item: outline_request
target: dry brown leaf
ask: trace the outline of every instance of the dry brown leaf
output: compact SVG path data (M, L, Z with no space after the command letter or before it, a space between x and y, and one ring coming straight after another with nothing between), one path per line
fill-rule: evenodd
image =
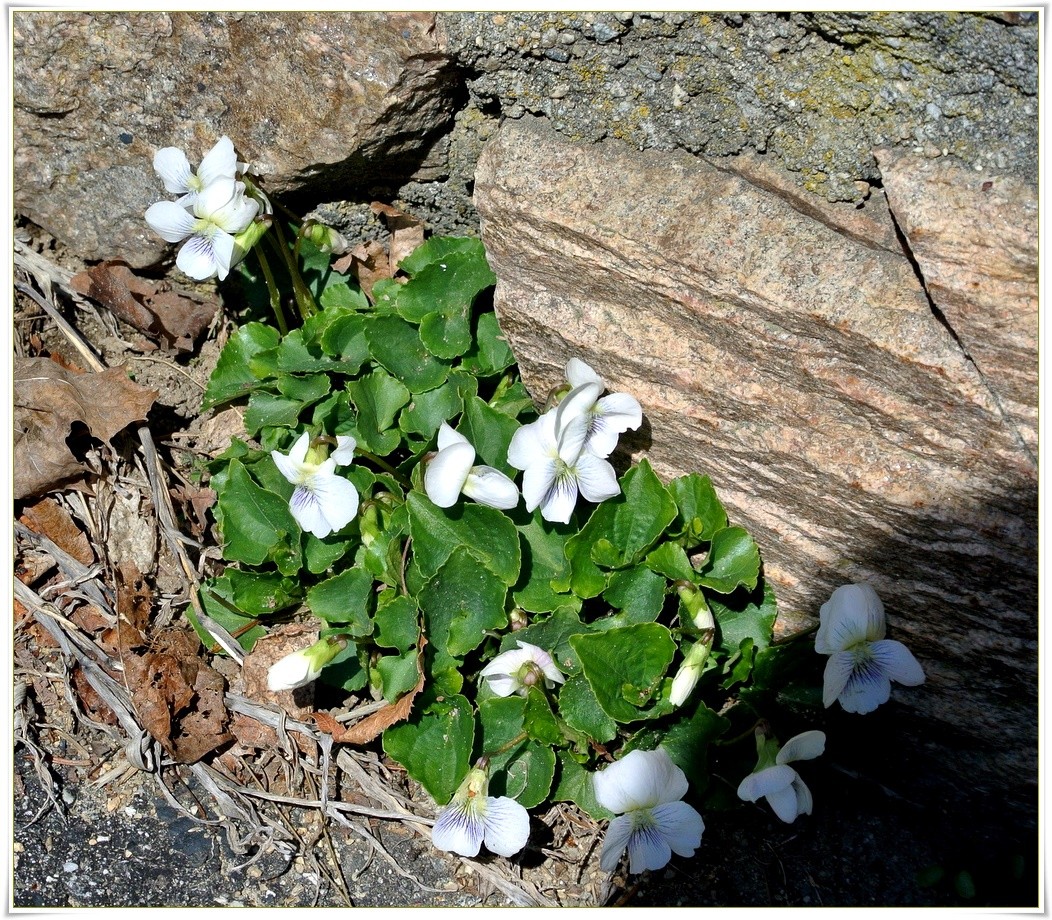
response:
M372 211L385 219L391 236L389 247L389 261L391 268L391 276L393 276L401 261L424 242L424 226L420 220L392 206L374 201L370 206Z
M376 282L391 278L392 272L386 249L381 242L374 240L356 247L350 252L333 263L334 270L346 273L349 270L367 297L372 301L372 289Z
M233 738L227 730L228 714L223 699L225 681L199 656L200 642L189 630L173 627L149 630L150 597L142 576L127 564L120 571L118 581L118 642L125 680L136 712L144 727L178 763L192 763Z
M136 276L127 263L117 260L103 262L73 276L70 285L80 293L95 300L112 311L120 319L155 338L163 338L168 345L184 351L192 349L196 339L212 320L218 307L218 300L171 290L165 281L156 285Z
M88 538L77 526L67 511L55 499L45 498L25 508L20 518L21 523L38 534L45 536L61 549L83 565L88 566L94 562L95 558Z
M412 704L424 685L424 676L422 663L423 647L426 641L422 635L417 659L418 681L415 687L393 703L352 725L345 727L331 716L323 712L315 712L312 717L321 730L332 735L334 742L361 745L365 745L381 735L385 729L396 723L407 719L412 709Z
M131 381L122 368L112 368L101 372L77 374L64 369L50 359L15 357L14 362L14 496L16 500L40 494L82 476L89 468L75 457L66 442L75 423L83 423L93 437L107 441L132 422L145 419L158 394Z

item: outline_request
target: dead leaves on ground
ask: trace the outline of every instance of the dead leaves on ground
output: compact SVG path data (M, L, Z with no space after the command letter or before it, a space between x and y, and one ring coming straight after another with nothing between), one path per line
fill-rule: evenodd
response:
M173 290L166 282L155 284L135 275L127 263L109 259L73 276L70 283L77 292L96 301L108 309L121 320L155 339L163 339L168 346L181 351L191 351L198 337L213 320L219 305L216 297L206 297Z
M123 368L112 368L101 372L75 373L46 358L16 358L14 362L14 498L19 500L82 480L91 468L74 454L67 442L78 424L84 425L91 436L107 442L132 422L143 420L159 394L129 380Z
M200 657L200 642L190 630L177 627L149 628L151 598L140 574L128 566L120 572L117 604L118 624L108 636L116 648L123 666L123 676L137 714L143 726L178 763L193 763L233 739L227 728L228 716L224 700L225 680Z
M374 213L384 218L391 236L387 247L376 240L361 244L333 263L334 270L343 273L349 272L354 276L365 295L372 301L372 288L378 281L393 278L398 270L399 263L424 241L424 226L419 220L391 206L378 202L374 202L369 206Z

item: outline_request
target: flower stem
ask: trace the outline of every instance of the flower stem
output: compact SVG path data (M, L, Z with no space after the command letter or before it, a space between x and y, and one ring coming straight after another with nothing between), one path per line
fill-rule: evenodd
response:
M487 752L484 756L486 760L499 755L513 748L527 738L527 733L523 731L502 746L495 750Z
M411 487L411 483L408 478L401 473L384 459L366 450L356 447L355 451L359 455L393 476L403 485L407 487Z
M280 294L268 261L261 246L255 246L254 250L258 257L267 285L271 306L277 325L282 336L286 335L288 331L280 301Z
M287 244L279 221L274 221L273 225L277 239L275 244L286 264L292 283L294 297L303 321L318 312L318 308L310 291L302 279L296 259Z

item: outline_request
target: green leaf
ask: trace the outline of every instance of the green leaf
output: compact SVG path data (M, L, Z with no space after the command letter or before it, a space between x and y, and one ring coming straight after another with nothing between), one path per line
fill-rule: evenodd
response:
M514 592L515 604L530 612L547 612L577 600L575 596L555 591L552 587L553 580L565 580L569 571L565 553L566 541L572 527L544 521L539 509L535 509L528 522L516 526L521 536L522 556L522 572Z
M674 479L668 487L677 505L676 521L672 531L675 536L685 536L689 547L711 540L714 534L727 526L727 515L709 477L693 473Z
M578 614L580 600L573 598L578 603L556 609L551 615L518 631L505 636L502 641L500 651L505 651L516 648L519 640L532 644L548 652L562 671L571 674L579 669L580 664L576 654L570 644L570 638L575 635L589 632L591 627L582 623Z
M463 398L459 387L450 380L434 390L413 395L412 400L399 416L399 427L408 434L417 434L428 440L436 434L442 423L461 413L463 409Z
M559 707L560 713L570 727L584 734L596 742L603 743L611 740L616 736L617 728L616 724L601 708L584 674L577 674L569 679L563 686L559 695Z
M405 768L411 777L420 782L440 807L447 803L468 771L474 739L475 724L471 703L461 695L452 695L431 704L425 711L413 713L408 721L390 727L384 731L382 741L384 752Z
M307 594L307 604L313 614L331 624L347 624L348 633L356 637L363 637L372 634L373 626L370 614L373 598L373 576L361 568L352 568L331 578L324 580L309 590Z
M231 590L225 597L231 598L238 609L254 617L271 615L299 603L302 598L302 591L296 582L276 572L254 572L229 568L223 575Z
M460 239L451 245L440 242L443 238L437 236L425 243L400 263L401 267L412 276L398 294L396 309L406 319L420 325L420 337L430 352L437 357L454 358L466 352L472 343L470 319L472 305L478 293L494 284L496 279L486 262L482 244L478 240Z
M231 575L237 570L229 569L224 575L203 583L200 589L199 596L206 613L235 638L245 651L250 651L255 641L267 633L266 628L259 624L254 625L255 617L245 615L237 609ZM195 621L195 628L201 640L208 649L214 647L219 650L212 636Z
M603 593L603 598L614 608L622 612L619 616L606 618L612 625L621 626L644 622L652 622L657 619L663 607L666 593L667 583L666 578L641 565L613 573L608 586Z
M398 411L409 402L411 395L406 387L383 370L378 369L363 377L347 383L347 390L357 409L357 418L354 428L358 442L366 449L381 456L388 454L400 444L400 436L397 430L390 430Z
M319 306L326 311L342 309L364 311L369 309L369 301L363 292L356 287L352 287L345 282L333 281L328 284L322 292L319 299Z
M354 642L348 640L348 645L327 665L323 668L319 676L320 681L331 686L337 687L347 692L353 692L363 689L368 681L368 671L362 662L363 654Z
M742 641L747 638L753 641L757 649L766 648L770 643L777 612L777 604L773 589L768 583L764 582L762 595L757 590L747 594L740 593L717 600L710 597L709 605L719 627L718 647L726 654L733 654L739 649Z
M403 595L396 594L392 591L385 591L379 598L374 619L376 624L377 634L374 641L379 646L401 650L415 649L419 638L419 611L413 600Z
M320 574L326 572L330 567L347 553L351 546L351 542L345 539L341 539L334 534L321 539L308 532L305 536L304 547L304 557L308 571L313 574Z
M245 395L260 384L260 380L250 369L249 364L254 355L277 346L279 342L279 333L275 328L258 323L249 323L239 329L229 340L221 353L215 369L208 382L202 402L202 411Z
M530 688L527 693L523 722L524 728L530 738L544 745L558 745L565 744L566 740L553 713L545 692L535 686Z
M708 556L700 573L699 582L703 586L723 595L731 594L736 589L743 586L751 592L756 586L760 571L760 557L758 547L749 533L740 527L729 527L719 531L713 536Z
M277 378L277 386L280 393L287 398L299 401L304 407L322 399L329 394L331 387L331 381L328 375L323 373L306 376L293 376L289 374L283 374Z
M285 551L290 551L293 539L298 552L300 529L292 517L287 501L280 496L258 486L240 461L232 460L229 465L225 486L220 493L217 504L222 514L223 549L226 560L259 565Z
M455 547L439 571L428 583L420 601L426 622L428 639L438 653L444 651L453 658L461 658L480 644L485 638L486 631L498 629L507 625L507 616L505 610L507 585L485 568L467 547Z
M693 581L695 572L684 549L681 545L670 542L663 542L648 554L645 561L646 566L653 571L661 574L673 581L680 580Z
M580 532L568 540L566 550L571 570L569 585L560 580L553 586L557 589L570 588L582 598L594 597L605 588L607 577L594 562L593 549L598 543L596 553L608 567L630 565L640 560L674 518L676 511L675 504L645 458L638 465L628 470L621 479L622 494L599 505Z
M434 575L456 547L466 547L495 575L509 587L515 584L519 576L521 556L518 533L509 518L496 509L472 503L463 502L449 509L438 508L422 493L413 490L407 498L414 559L425 579Z
M261 389L250 394L244 418L245 428L250 435L256 435L263 427L276 427L293 428L297 426L303 406L301 402L269 391Z
M613 813L599 805L594 793L593 773L579 764L566 752L559 752L559 780L551 797L553 801L566 801L573 802L592 818L598 820L611 820L615 817Z
M475 342L471 349L463 356L461 367L479 377L492 376L498 374L515 363L515 357L502 334L495 313L487 312L479 316L475 336Z
M418 682L419 676L417 665L418 652L416 648L412 648L400 655L383 656L376 662L376 668L381 678L383 697L388 703L393 703L400 697L414 688Z
M507 463L508 447L513 436L520 426L515 420L493 409L477 396L465 400L464 415L458 430L474 447L481 462L497 469L509 476L514 476L517 472Z
M357 373L363 363L370 358L370 350L366 330L373 318L358 314L346 314L339 317L328 326L321 336L320 343L326 354L340 359L346 368L346 373L352 374Z
M365 331L373 358L414 393L421 393L436 388L445 381L449 368L447 364L431 356L425 348L416 328L398 317L376 317Z
M524 729L526 699L514 696L506 698L491 698L483 701L479 707L483 733L483 750L490 754L490 794L496 796L504 795L517 799L522 806L529 808L541 804L548 796L554 776L555 756L550 747L525 738L503 751Z
M730 721L701 703L689 717L681 718L660 734L660 743L673 761L684 771L695 795L700 795L709 785L708 752L711 744L725 734L730 727Z
M657 623L643 623L590 634L578 635L571 638L570 643L579 657L583 671L601 708L617 722L629 722L650 717L643 709L659 689L661 681L675 654L676 645L668 629Z

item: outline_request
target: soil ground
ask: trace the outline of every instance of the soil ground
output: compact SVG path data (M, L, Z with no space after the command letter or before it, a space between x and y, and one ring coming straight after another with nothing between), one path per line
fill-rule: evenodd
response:
M64 660L25 612L16 625L16 677L26 689L25 701L16 697L11 907L20 908L151 906L499 906L519 901L507 886L523 880L552 902L570 905L816 907L975 906L1033 908L1039 903L1040 855L1035 832L1005 826L958 803L944 801L923 783L903 790L890 787L857 754L836 752L807 766L806 778L815 795L815 814L782 825L763 804L708 813L701 847L693 859L675 858L663 872L609 878L597 871L599 828L560 812L553 819L561 830L558 842L538 819L530 847L516 861L454 859L433 849L427 836L408 824L376 818L320 829L315 811L290 804L278 816L287 825L272 839L234 847L225 829L202 818L211 814L208 793L182 772L186 787L175 802L150 775L126 766L116 731L93 727ZM191 352L176 354L157 348L103 310L76 303L67 292L55 301L76 334L110 366L131 365L138 382L160 393L149 419L153 435L175 475L189 476L196 458L217 454L230 433L230 421L198 416L202 389L235 317L218 318ZM21 355L57 355L76 360L69 338L31 298L16 298L16 352ZM59 270L63 256L39 241L31 244ZM414 791L403 784L398 793L408 801ZM873 736L872 750L880 750L886 739ZM172 578L158 567L157 582Z

